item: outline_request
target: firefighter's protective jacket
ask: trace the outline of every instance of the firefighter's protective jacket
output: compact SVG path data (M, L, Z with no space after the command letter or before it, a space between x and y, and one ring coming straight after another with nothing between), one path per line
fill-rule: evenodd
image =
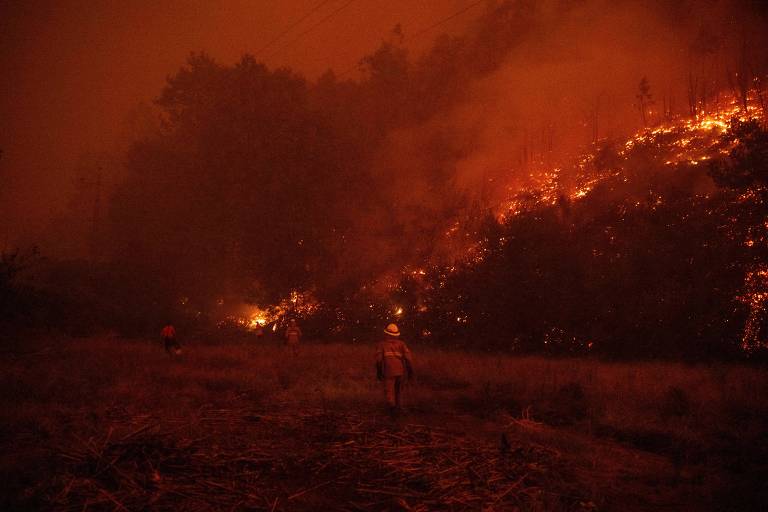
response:
M377 365L381 365L384 378L402 376L412 368L412 363L411 352L403 341L395 338L390 337L380 341L377 346Z
M176 337L176 333L175 328L171 325L169 324L164 327L161 332L161 337L165 339L173 339Z
M294 326L290 326L286 329L285 336L287 344L298 344L302 334L301 330L298 326L292 325Z

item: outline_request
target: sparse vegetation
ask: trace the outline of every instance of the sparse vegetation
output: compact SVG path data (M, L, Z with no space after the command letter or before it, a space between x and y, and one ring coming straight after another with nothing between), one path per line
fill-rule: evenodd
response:
M246 417L278 415L288 423L313 414L340 417L359 417L393 433L411 423L447 429L457 440L469 436L486 449L497 444L501 432L510 434L514 449L525 450L542 443L560 454L548 463L561 479L549 481L549 493L575 493L601 510L643 510L671 499L688 510L708 510L715 503L741 503L744 511L766 499L760 490L760 475L765 475L766 419L768 415L768 376L764 369L722 364L689 366L676 363L609 363L588 359L555 359L485 355L416 347L418 380L407 388L408 415L398 424L389 424L382 414L382 397L372 369L373 346L345 344L304 344L300 358L290 358L282 346L272 343L207 345L201 342L187 344L182 358L170 359L157 343L144 340L94 338L78 340L42 337L19 351L4 355L2 366L2 477L9 485L3 509L48 508L71 481L88 476L60 456L86 440L103 443L109 430L120 436L149 424L152 433L184 446L184 439L210 435L209 443L239 443L248 447L260 431L232 433L217 430L216 422L200 419L211 410L226 410L231 423ZM281 456L291 456L293 449L325 450L323 443L305 445L319 427L310 421L280 443ZM299 500L277 505L277 510L313 509L328 494L308 492ZM284 484L283 498L310 486L314 479ZM56 506L83 507L74 494ZM328 492L344 496L355 490L331 486ZM660 488L654 499L642 495L653 486ZM181 503L181 498L168 495L163 503ZM149 465L160 455L147 448ZM629 459L639 461L635 467L624 467ZM555 500L542 508L560 507Z

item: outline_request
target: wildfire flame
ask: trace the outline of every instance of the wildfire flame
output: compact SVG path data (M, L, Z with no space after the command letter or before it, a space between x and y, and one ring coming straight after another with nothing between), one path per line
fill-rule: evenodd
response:
M765 324L766 314L766 302L768 302L768 267L764 266L748 273L745 279L745 294L738 298L749 307L749 313L745 325L742 340L742 349L746 352L753 352L758 349L764 348L768 348L768 340L766 340L766 333L761 332L761 325Z
M747 121L754 118L764 119L764 113L754 100L746 109L734 98L720 105L717 111L699 115L691 119L671 119L657 126L641 130L632 135L619 147L618 156L625 159L631 157L633 152L651 148L654 156L664 155L659 164L673 168L680 166L696 166L729 153L733 148L724 144L721 137L729 128L732 120ZM574 167L578 174L575 184L564 186L564 173L561 167L540 170L529 175L531 186L516 191L510 198L502 202L495 210L496 222L503 223L513 217L533 209L583 200L603 181L618 176L619 170L600 170L594 164L596 157L595 153L586 153L576 161ZM758 348L768 348L768 333L761 332L760 326L765 322L768 303L768 267L750 272L745 278L745 294L738 298L749 306L750 312L745 326L742 346L745 351L752 351ZM482 262L487 251L482 242L465 240L463 256L457 259L465 263L474 264ZM459 235L468 233L457 219L444 234L447 240L460 240ZM768 239L768 222L763 234L752 233L744 243L750 248L758 244L764 245ZM443 266L438 273L437 286L444 287L448 275L456 271L456 265ZM740 200L744 202L755 199L755 193L749 190ZM456 323L468 323L467 316L459 314L455 317ZM655 205L663 204L663 197L655 197ZM416 271L404 269L403 274L416 275ZM635 207L641 207L641 202L636 202ZM588 348L593 347L590 340Z
M308 291L292 291L288 296L282 299L276 304L264 307L254 306L249 308L245 314L227 316L223 321L219 322L219 326L231 325L250 330L256 330L273 323L272 331L276 331L278 324L283 324L289 316L309 317L316 313L321 305L314 295ZM223 304L223 300L219 303Z

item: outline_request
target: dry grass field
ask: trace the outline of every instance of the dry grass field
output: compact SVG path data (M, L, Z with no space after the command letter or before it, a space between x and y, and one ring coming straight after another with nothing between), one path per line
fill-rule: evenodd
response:
M768 499L768 373L764 369L725 364L689 366L670 363L607 363L594 360L478 355L415 347L417 379L406 388L406 414L393 421L384 414L382 391L375 380L372 345L306 343L295 360L278 343L249 341L225 344L187 343L180 358L170 358L155 341L111 338L69 339L41 335L2 355L1 437L0 478L4 486L0 504L3 510L275 510L765 510Z

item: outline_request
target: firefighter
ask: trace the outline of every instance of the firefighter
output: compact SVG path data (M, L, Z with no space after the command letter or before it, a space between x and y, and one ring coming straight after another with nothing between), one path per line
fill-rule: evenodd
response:
M383 382L385 390L386 399L390 414L393 418L398 415L402 407L402 389L406 375L409 380L413 378L413 372L411 352L405 343L399 338L400 332L397 324L391 323L384 329L386 337L377 344L376 366L378 380Z
M285 332L286 345L290 348L294 356L298 356L298 350L299 344L302 334L302 330L298 327L296 319L292 318L289 320L289 324Z
M168 323L163 328L161 331L161 338L163 339L164 347L166 351L169 355L178 355L181 353L181 349L176 337L176 330L172 324Z

